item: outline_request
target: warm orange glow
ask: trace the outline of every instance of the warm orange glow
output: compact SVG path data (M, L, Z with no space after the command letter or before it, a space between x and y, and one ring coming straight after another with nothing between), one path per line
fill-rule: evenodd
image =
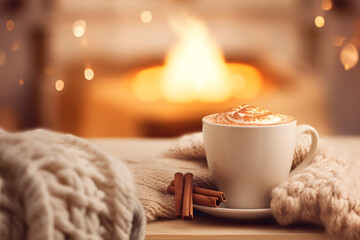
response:
M23 86L24 82L23 78L20 78L18 82L20 86Z
M94 71L90 68L85 68L84 73L84 77L88 80L92 80L94 77Z
M231 85L232 83L232 93L234 97L241 99L250 99L255 98L259 94L263 84L263 79L259 71L255 67L245 64L236 64L232 63L227 65L230 71L232 80Z
M168 53L165 60L165 66L161 66L145 69L137 73L134 78L132 84L132 88L135 96L142 101L154 101L162 99L172 102L176 102L183 103L196 101L205 102L222 102L234 97L241 99L250 99L255 97L259 94L262 87L263 81L262 77L258 70L250 65L233 63L227 64L220 49L211 39L205 26L197 20L192 19L188 19L186 26L177 26L180 36L180 40Z
M74 36L78 37L82 37L84 35L86 27L86 23L85 20L81 19L76 20L73 24L72 29Z
M174 102L187 102L199 100L199 101L220 102L228 99L231 95L231 84L229 80L229 73L222 54L218 46L212 40L209 35L205 26L197 20L192 19L188 19L186 26L178 26L177 29L180 35L180 40L170 51L166 57L165 62L166 67L164 70L162 89L165 99Z
M159 100L163 97L162 96L160 85L160 80L162 76L164 69L164 67L160 66L159 67L155 67L149 68L142 70L136 74L133 80L132 84L132 88L135 96L139 99L146 102L150 102L154 101Z
M321 28L325 25L325 21L324 17L320 16L317 16L315 19L315 23L316 27Z
M345 70L347 71L352 68L357 64L359 56L357 48L351 43L347 43L342 49L340 53L340 58L341 62L343 65Z
M321 8L326 11L328 11L332 9L333 5L331 0L322 0L321 4Z
M12 31L14 29L15 25L14 21L12 20L7 20L6 23L6 28L8 31Z
M140 18L143 23L150 23L152 20L152 13L149 11L143 11L142 13L141 11Z
M17 51L18 50L20 46L18 42L16 41L12 43L11 46L11 50L13 51Z
M62 91L64 88L64 82L61 80L57 80L55 83L55 87L57 91Z

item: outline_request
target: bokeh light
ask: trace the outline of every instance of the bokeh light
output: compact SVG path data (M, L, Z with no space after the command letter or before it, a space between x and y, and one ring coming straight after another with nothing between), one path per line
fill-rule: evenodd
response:
M142 22L146 23L150 23L152 20L152 13L149 11L144 11L142 12L141 13L140 18Z
M82 37L84 35L86 28L86 24L85 20L81 19L76 20L73 24L72 29L72 30L75 37Z
M94 77L94 71L90 68L85 68L84 73L85 78L88 80L92 80Z
M6 23L6 28L9 32L10 31L14 30L15 26L15 24L13 20L7 20Z
M55 83L55 87L57 91L62 91L64 88L64 82L61 80L57 80Z
M358 53L358 51L355 46L351 43L346 43L348 44L344 45L341 51L340 55L340 59L343 66L346 71L352 68L357 64L359 56Z
M11 50L13 51L17 51L20 47L19 43L16 41L14 41L11 45Z
M333 5L332 1L330 0L322 0L321 4L321 8L326 11L328 11L332 9Z
M19 85L22 86L24 85L24 82L23 78L20 78L18 82Z
M320 16L317 16L315 19L315 23L316 27L321 28L325 25L325 21L324 17Z

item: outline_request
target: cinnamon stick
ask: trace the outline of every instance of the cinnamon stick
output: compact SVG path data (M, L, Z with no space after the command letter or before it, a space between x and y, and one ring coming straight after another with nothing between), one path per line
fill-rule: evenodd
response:
M192 196L193 188L193 174L189 173L186 173L184 176L184 186L182 214L182 218L186 220L191 220L193 217L193 206L192 202L193 202Z
M191 185L190 198L190 202L189 213L190 219L193 219L193 188L192 179L193 177L191 173Z
M225 192L224 194L224 192L208 189L197 187L193 187L193 193L199 194L201 195L210 196L218 198L221 202L226 202ZM171 183L171 185L174 185L174 180L172 180Z
M219 207L221 201L220 199L216 197L203 195L199 194L193 193L193 203L195 204L212 207ZM167 188L167 192L170 194L174 195L175 193L175 189L173 185L169 185Z
M183 179L183 174L179 172L176 172L174 176L174 186L175 204L175 216L177 217L181 217L182 215L182 210L183 192L184 189L183 184L184 186Z

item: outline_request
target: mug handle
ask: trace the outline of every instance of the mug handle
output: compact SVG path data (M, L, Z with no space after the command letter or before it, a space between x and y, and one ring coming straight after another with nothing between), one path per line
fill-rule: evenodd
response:
M305 133L310 133L311 135L311 141L312 141L310 149L307 155L303 161L294 169L290 172L289 176L292 176L296 174L300 171L302 170L309 165L317 150L319 142L319 136L316 130L312 127L308 125L304 124L302 125L297 126L297 139L299 140L301 135Z

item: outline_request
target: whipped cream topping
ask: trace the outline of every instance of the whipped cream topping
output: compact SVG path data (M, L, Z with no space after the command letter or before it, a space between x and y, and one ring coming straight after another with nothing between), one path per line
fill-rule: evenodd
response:
M290 116L272 112L267 109L263 109L255 106L249 105L241 105L236 107L227 109L223 112L206 117L206 120L212 123L224 124L231 125L269 125L285 123L290 122L296 119Z

